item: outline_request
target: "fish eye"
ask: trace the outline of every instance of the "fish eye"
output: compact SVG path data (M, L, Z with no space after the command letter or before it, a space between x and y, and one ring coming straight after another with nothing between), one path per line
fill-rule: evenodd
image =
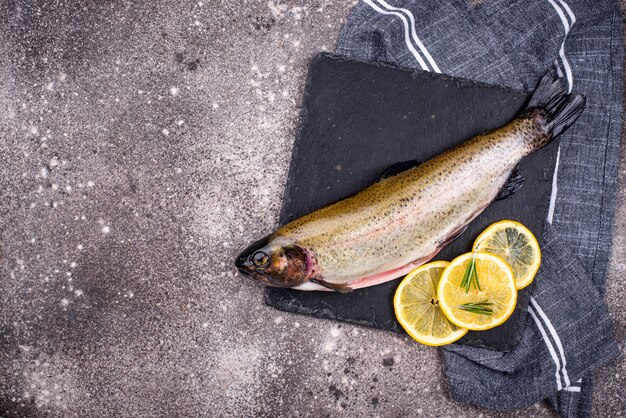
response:
M261 251L258 251L253 254L252 259L252 260L256 267L263 267L267 265L269 261L269 256L265 253Z

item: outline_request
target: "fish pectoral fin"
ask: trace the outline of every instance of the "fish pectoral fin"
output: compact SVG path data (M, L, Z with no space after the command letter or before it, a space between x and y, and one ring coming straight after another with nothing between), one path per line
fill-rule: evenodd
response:
M379 179L380 180L387 178L408 170L421 164L422 162L418 160L412 160L408 161L400 162L392 165L386 169L380 174Z
M453 233L440 244L439 248L443 248L445 247L454 241L459 237L467 230L468 226L466 225Z
M326 282L320 279L311 279L311 281L329 289L342 293L347 293L352 291L353 289L350 287L344 284L342 284Z
M524 185L525 178L520 172L518 167L515 167L511 175L496 197L496 200L501 200L507 198L512 195Z

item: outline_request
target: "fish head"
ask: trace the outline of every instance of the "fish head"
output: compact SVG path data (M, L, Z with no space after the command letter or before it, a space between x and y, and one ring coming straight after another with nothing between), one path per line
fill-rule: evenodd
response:
M305 249L292 243L283 242L279 239L274 239L270 236L256 241L244 250L235 260L235 264L239 271L246 275L259 281L266 285L276 287L293 287L304 283L309 279L311 259Z

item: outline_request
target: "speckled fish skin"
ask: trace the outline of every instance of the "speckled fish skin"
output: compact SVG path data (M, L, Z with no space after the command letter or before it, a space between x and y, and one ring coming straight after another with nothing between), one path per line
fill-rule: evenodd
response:
M564 82L548 72L542 79L522 114L502 128L475 137L418 166L379 181L355 195L325 207L281 227L273 235L253 243L234 262L240 271L268 285L279 287L292 287L303 290L318 290L326 288L339 291L348 291L381 283L401 276L432 258L455 237L496 198L520 161L528 154L544 146L570 126L583 112L585 101L581 95L568 93Z
M314 212L281 227L273 236L274 241L283 245L295 244L304 248L312 254L315 261L313 276L329 283L359 286L359 280L414 264L426 262L440 250L448 240L461 230L494 200L516 166L523 157L546 143L550 137L532 117L515 120L504 127L485 135L478 136L418 166L391 177L379 181L355 195Z

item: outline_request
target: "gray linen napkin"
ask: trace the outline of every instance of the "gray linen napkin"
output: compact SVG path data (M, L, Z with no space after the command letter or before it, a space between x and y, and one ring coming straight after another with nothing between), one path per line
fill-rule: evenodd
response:
M605 0L523 0L360 0L343 29L336 53L362 60L387 62L403 67L442 73L531 91L543 73L554 65L571 88L587 97L586 110L573 127L561 136L547 223L542 241L544 259L535 286L522 342L510 353L453 345L443 351L444 368L452 396L460 401L498 409L520 408L546 398L562 417L588 416L590 409L593 370L617 354L617 346L611 336L610 323L602 296L610 249L614 209L622 109L623 69L622 21L616 2Z

